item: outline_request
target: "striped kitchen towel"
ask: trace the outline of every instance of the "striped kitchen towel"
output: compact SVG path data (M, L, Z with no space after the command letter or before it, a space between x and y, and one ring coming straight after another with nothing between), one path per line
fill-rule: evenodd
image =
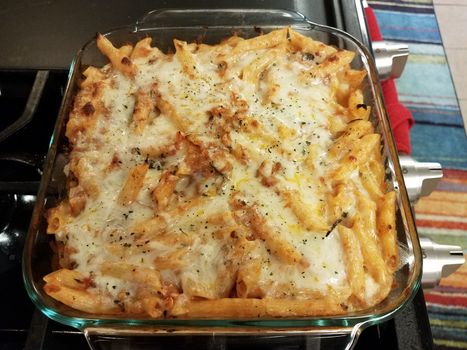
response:
M418 234L432 238L437 243L460 245L467 254L467 145L462 118L445 54L432 2L428 0L411 0L381 1L369 1L376 15L385 40L408 43L410 51L408 62L402 77L396 81L400 100L410 109L415 120L415 125L411 128L412 156L419 161L441 162L444 172L444 177L430 197L422 198L415 207ZM448 278L442 280L439 286L430 290L424 290L436 349L467 349L467 263L462 268Z

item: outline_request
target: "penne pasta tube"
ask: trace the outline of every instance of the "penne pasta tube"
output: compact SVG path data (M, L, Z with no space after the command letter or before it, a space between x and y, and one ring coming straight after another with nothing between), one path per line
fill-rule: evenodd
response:
M328 207L328 212L329 222L335 222L340 219L347 215L351 210L353 206L354 200L353 190L354 186L349 180L345 182L341 182L336 185L333 193L329 194L327 199Z
M369 134L364 136L360 139L355 140L354 144L350 152L345 156L343 158L339 165L331 174L331 178L335 181L343 181L350 176L351 173L359 168L360 164L365 163L373 153L375 148L379 148L380 140L380 134Z
M130 57L131 54L133 50L133 46L129 44L127 44L122 46L118 49L119 53L125 56Z
M190 129L190 121L185 118L179 114L174 106L166 99L162 97L155 86L153 88L153 92L156 96L156 107L160 110L161 114L163 114L169 118L176 126L181 132L188 132Z
M180 62L183 68L184 72L190 76L191 78L195 78L198 74L196 66L197 65L193 56L189 49L189 48L186 42L181 41L174 39L174 45L176 49L176 53L175 55Z
M258 282L261 272L261 260L249 260L244 263L239 269L236 282L236 295L241 298L259 298L263 297L264 293L262 289L258 284Z
M152 198L156 205L159 211L165 210L168 206L171 196L175 189L177 183L179 179L178 176L172 175L171 171L165 171L162 175L157 186L153 189L152 194Z
M320 64L320 68L319 73L321 76L327 74L334 74L345 67L351 63L355 56L355 52L348 51L342 50L344 51L339 51L334 53L330 55Z
M359 167L359 175L361 182L371 198L375 201L379 201L383 196L383 191L384 189L381 183L379 183L374 171L370 170L369 164L365 164Z
M297 50L302 51L306 53L313 54L314 56L318 56L321 60L337 52L335 48L324 44L309 37L301 34L296 31L289 29L288 33L289 39L289 44Z
M283 198L285 198L287 205L293 212L301 224L308 230L314 231L325 234L329 228L329 226L325 219L325 212L318 207L314 208L310 205L305 203L300 196L298 192L294 191L281 191L280 193ZM320 208L324 210L324 207Z
M124 280L132 280L137 283L149 287L154 291L158 291L161 290L162 286L158 270L146 268L142 267L121 262L115 263L104 262L101 266L101 271L103 275L111 276L117 278Z
M61 269L48 274L44 278L45 283L44 289L47 294L57 300L75 309L91 313L117 314L122 312L110 299L103 296L103 295L91 292L88 284L84 283L84 276L75 270Z
M376 238L376 209L373 205L373 203L361 196L357 196L359 213L354 219L354 223L353 230L359 241L365 266L368 271L375 281L376 281L382 285L386 285L390 282L390 277L388 269L381 255L381 251Z
M166 232L167 226L166 220L161 216L157 215L150 219L140 222L132 228L131 232L135 233L136 238L145 240L152 239L157 236L162 234L162 233Z
M185 254L186 254L188 249L178 249L164 255L157 256L154 260L155 265L159 270L172 269L178 269L182 267L186 263L182 259Z
M347 128L344 132L340 137L336 139L334 143L329 150L329 155L332 157L339 158L348 152L352 148L355 141L366 135L375 132L371 122L364 120L357 120L348 124Z
M135 106L134 108L132 122L132 128L135 133L141 134L147 124L149 120L149 116L151 112L155 107L155 104L151 96L150 92L145 91L141 89L139 89L136 94Z
M105 74L99 69L95 67L91 66L90 66L83 72L83 76L86 78L81 82L81 88L88 88L94 84L104 80L105 76Z
M373 157L373 159L368 160L368 167L369 171L371 171L375 180L375 182L380 189L385 193L387 185L386 187L385 179L386 175L384 165L381 158L382 158L380 153L376 151L375 150Z
M137 199L137 197L144 183L144 179L148 169L148 163L143 163L132 168L129 173L126 181L123 187L118 196L118 200L121 205L126 205L130 204Z
M249 82L256 85L259 83L260 77L263 72L271 65L273 64L276 58L276 53L273 51L269 51L267 54L260 56L255 59L242 70L242 80Z
M395 203L396 192L392 191L385 194L383 198L380 200L377 215L377 230L382 250L383 258L390 272L396 271L399 265L399 251L397 243L396 230Z
M268 225L266 220L257 212L256 208L247 205L240 199L234 197L231 201L231 206L236 210L241 210L245 213L238 220L243 221L244 225L250 228L258 238L264 240L272 254L286 264L308 266L309 264L295 248L287 241L283 239Z
M282 239L267 225L265 220L257 213L252 210L250 213L250 223L253 230L261 239L264 239L272 254L276 255L280 260L287 264L299 264L305 266L309 264L294 247L289 243L286 240Z
M128 77L133 77L136 73L136 68L135 66L127 55L125 55L125 49L121 51L113 46L113 45L107 38L100 34L97 34L97 46L100 51L109 59L112 65L118 70Z
M316 78L323 79L336 74L344 69L349 65L355 56L355 53L348 51L338 51L326 57L324 61L318 65L311 68L302 72L299 77L299 81L306 84L310 79ZM338 82L335 80L336 88Z
M365 280L364 261L361 250L359 241L352 229L350 229L342 225L338 225L338 230L340 239L344 253L344 257L346 268L347 280L354 296L358 298L361 302L365 302Z
M350 94L348 102L348 105L351 116L351 120L357 119L368 120L369 116L371 112L371 107L365 104L362 92L360 89L354 89Z
M87 197L86 193L82 187L82 186L78 185L77 186L71 187L69 191L69 197L68 201L70 206L71 212L72 215L75 216L79 215L82 211L86 205Z
M107 314L121 314L122 312L120 308L115 305L110 299L98 294L91 293L87 291L79 289L75 289L52 282L46 284L44 287L45 292L50 296L66 305L67 305L75 309L90 313Z
M62 231L64 226L69 218L70 208L68 203L62 202L57 206L48 210L47 213L47 234L56 234Z
M346 71L345 70L344 78L345 82L346 80L350 86L350 87L355 88L359 87L362 83L367 74L365 70L358 70L350 69Z
M147 58L149 62L151 60L155 60L159 58L163 58L165 56L159 49L155 47L151 47L152 38L148 37L145 38L137 42L131 54L130 58L133 60L143 58Z
M264 35L253 38L246 40L239 41L233 48L232 52L232 56L237 56L248 51L255 50L270 48L278 45L282 43L287 43L288 28L284 28L286 29L276 30Z
M310 300L276 299L260 299L228 298L213 300L190 300L184 297L178 297L171 312L171 316L175 316L209 318L225 317L230 318L250 318L267 317L290 316L336 315L344 313L345 309L330 296Z

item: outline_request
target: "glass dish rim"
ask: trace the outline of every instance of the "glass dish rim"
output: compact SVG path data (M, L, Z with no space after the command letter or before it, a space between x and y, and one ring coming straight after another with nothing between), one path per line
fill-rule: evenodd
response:
M64 106L72 94L74 79L79 72L79 65L81 58L87 47L95 42L95 38L91 39L79 50L70 67L67 85L51 140L44 171L26 241L23 256L23 278L27 292L37 307L50 318L59 322L82 330L91 327L138 327L143 326L159 328L164 327L185 327L189 329L204 329L208 332L210 327L221 327L226 330L241 327L258 327L263 328L280 327L288 330L299 327L316 327L321 331L338 327L345 333L352 329L362 329L370 325L381 322L392 317L398 312L412 299L420 285L421 271L421 253L414 222L403 180L402 174L398 161L397 153L384 106L381 90L376 76L376 68L367 48L351 35L341 30L309 21L304 15L296 11L278 10L298 16L294 18L297 25L307 25L310 29L328 33L352 42L359 49L368 73L375 104L381 115L382 131L388 139L387 145L391 156L389 160L392 164L396 179L400 186L401 203L404 208L406 223L412 246L414 270L403 293L398 298L398 303L389 310L377 310L373 313L351 315L321 316L298 318L248 319L169 319L101 318L82 312L85 317L79 317L66 315L44 304L42 300L42 294L38 291L32 277L31 255L33 248L33 240L37 234L43 234L37 226L42 212L53 165L56 159L59 145L59 134L64 125ZM104 33L107 35L122 31L138 34L151 29L137 26L142 23L138 22L134 25L119 27ZM175 25L154 28L152 29L200 28L200 25L188 26ZM230 25L214 25L207 27L212 28L223 27L236 28ZM162 9L150 12L162 13L171 9ZM251 25L238 25L239 28L251 27ZM267 13L269 9L256 9ZM242 9L228 9L234 11L242 11ZM211 9L215 11L221 11L226 9ZM278 27L273 22L270 27Z

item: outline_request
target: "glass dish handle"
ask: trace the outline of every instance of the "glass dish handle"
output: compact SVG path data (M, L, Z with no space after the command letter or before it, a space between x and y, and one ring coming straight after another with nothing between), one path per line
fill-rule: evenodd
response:
M90 332L85 330L85 335L89 345L92 350L122 350L133 349L142 350L195 348L201 347L207 349L221 349L232 350L237 349L250 348L253 343L259 348L281 349L289 347L292 344L300 349L314 350L331 349L342 349L349 350L354 348L359 334L351 331L345 333L327 334L329 335L317 334L285 334L275 335L271 334L263 335L221 335L213 333L209 335L185 334L179 335L175 332L171 334L137 335L104 334L94 331Z
M151 24L157 25L157 27L165 26L172 27L194 27L207 26L211 27L222 26L234 27L255 26L265 26L269 25L282 26L286 26L306 22L306 18L301 13L289 10L271 9L159 9L148 12L136 22L136 31L151 29Z

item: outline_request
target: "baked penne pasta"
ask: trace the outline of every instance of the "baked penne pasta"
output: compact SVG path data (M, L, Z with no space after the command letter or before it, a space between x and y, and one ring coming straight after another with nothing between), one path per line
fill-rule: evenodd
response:
M97 38L97 47L111 62L103 67L86 67L67 126L66 135L70 143L69 162L65 169L68 179L66 196L47 213L47 232L54 235L57 270L44 277L46 294L69 307L86 312L145 318L258 318L339 315L372 307L389 295L399 260L395 219L395 193L387 188L379 135L370 121L371 108L365 104L363 91L366 72L351 67L355 53L337 49L301 34L291 28L284 28L251 38L229 37L217 45L194 43L173 39L175 53L166 53L153 46L149 37L117 47L101 34Z

